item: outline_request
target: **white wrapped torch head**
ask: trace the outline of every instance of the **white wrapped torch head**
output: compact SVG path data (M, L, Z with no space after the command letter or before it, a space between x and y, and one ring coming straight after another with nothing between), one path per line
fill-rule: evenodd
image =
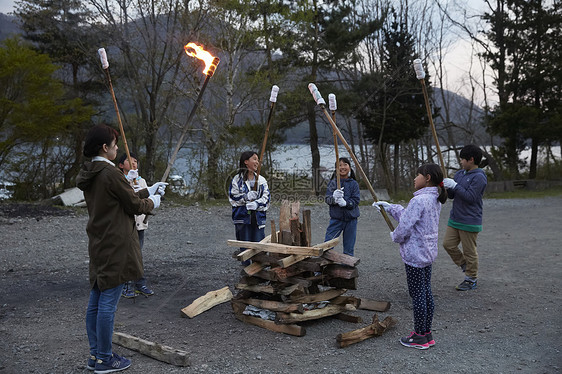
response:
M335 94L331 93L330 93L328 97L329 99L329 109L332 111L336 111L337 109L337 105L336 98Z
M311 83L308 86L309 90L311 93L317 105L325 105L326 103L324 99L322 97L315 84Z
M279 91L279 87L277 85L273 85L272 88L270 98L270 102L275 103L277 100L277 96Z
M109 63L107 59L107 55L105 49L103 48L101 48L97 50L101 61L102 67L104 70L108 68L109 67Z
M416 73L416 78L420 80L425 78L425 71L424 71L421 59L415 59L413 62L413 66Z

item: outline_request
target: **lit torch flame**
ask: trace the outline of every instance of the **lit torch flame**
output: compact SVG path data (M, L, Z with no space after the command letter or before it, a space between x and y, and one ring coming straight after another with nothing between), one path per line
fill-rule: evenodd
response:
M190 56L195 57L200 60L204 61L205 65L205 68L202 73L210 77L213 75L220 60L218 57L214 57L207 51L203 49L203 47L196 44L191 42L184 46L185 53Z

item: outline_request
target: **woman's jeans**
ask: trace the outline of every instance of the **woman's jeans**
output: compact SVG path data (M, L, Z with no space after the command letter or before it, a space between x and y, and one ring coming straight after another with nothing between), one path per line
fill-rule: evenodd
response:
M96 283L91 291L86 316L86 326L90 349L90 354L103 361L108 361L112 355L112 337L114 325L114 318L118 303L120 299L123 287L123 284L113 288L100 291Z

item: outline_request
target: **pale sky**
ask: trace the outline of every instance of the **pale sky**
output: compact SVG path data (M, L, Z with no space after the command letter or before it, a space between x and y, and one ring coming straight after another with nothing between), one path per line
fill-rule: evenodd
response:
M12 11L13 11L14 5L15 5L15 1L13 0L0 0L0 13L2 13L6 14Z

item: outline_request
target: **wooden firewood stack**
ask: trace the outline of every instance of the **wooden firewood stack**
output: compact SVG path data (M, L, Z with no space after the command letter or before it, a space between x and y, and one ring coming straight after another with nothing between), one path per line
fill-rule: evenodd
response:
M342 295L349 289L356 290L358 271L356 266L359 262L358 258L340 253L331 249L339 243L339 238L319 244L311 246L310 210L303 210L303 223L299 221L300 204L283 202L281 207L278 232L275 226L275 221L271 220L273 234L258 243L233 240L228 241L229 245L247 249L234 256L240 261L252 260L252 263L243 269L241 278L236 287L240 292L231 300L235 316L241 321L272 330L298 336L305 336L305 329L297 324L300 322L332 316L359 323L360 318L345 314L359 307L361 300L355 297ZM388 303L382 307L388 309Z

